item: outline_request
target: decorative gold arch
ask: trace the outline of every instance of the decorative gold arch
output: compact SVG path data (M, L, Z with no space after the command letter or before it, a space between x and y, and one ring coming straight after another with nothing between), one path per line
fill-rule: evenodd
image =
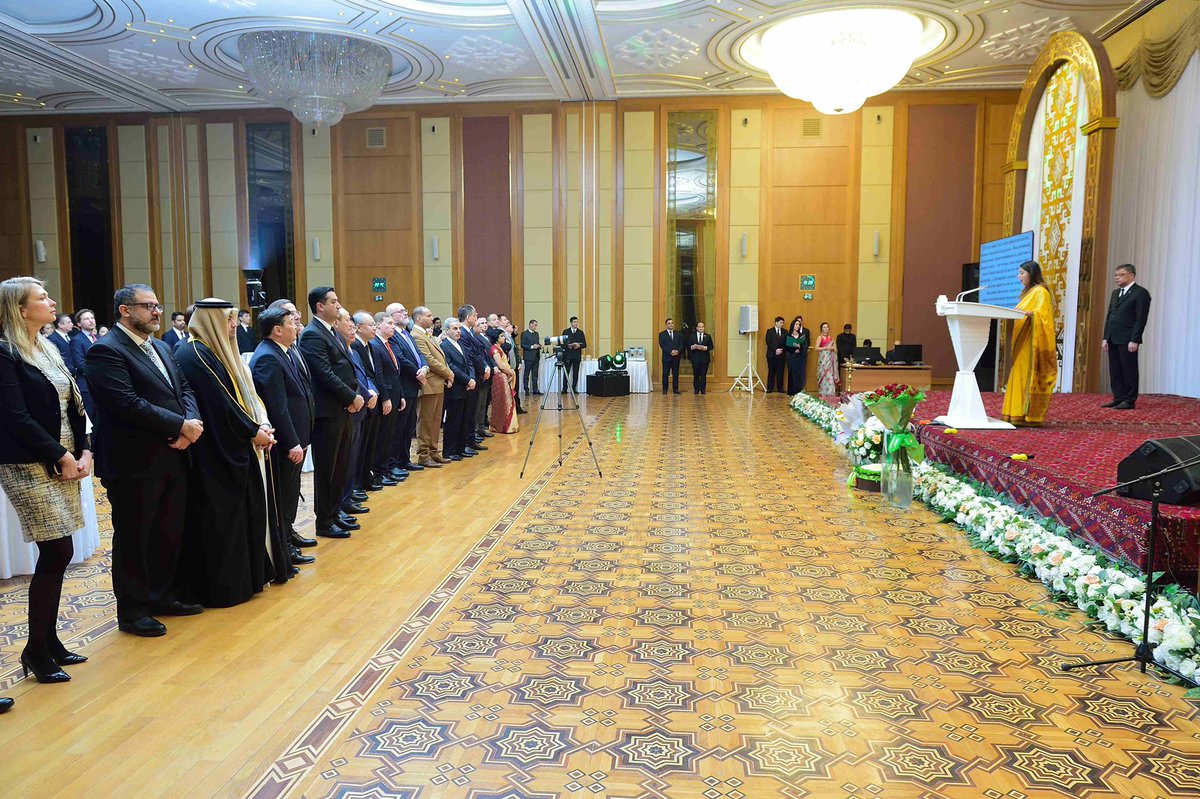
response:
M1107 284L1104 279L1094 279L1097 267L1103 272L1106 262L1115 138L1118 121L1116 117L1116 78L1107 53L1098 39L1087 33L1065 31L1052 35L1031 68L1022 90L1012 124L1007 153L1005 190L1004 225L1010 235L1019 232L1028 166L1029 141L1037 107L1052 75L1062 64L1071 63L1079 70L1087 100L1088 121L1079 129L1088 139L1080 262L1075 364L1073 379L1076 390L1095 391L1099 383L1099 368L1088 368L1099 362L1101 348L1099 338L1092 335L1100 314L1104 313Z

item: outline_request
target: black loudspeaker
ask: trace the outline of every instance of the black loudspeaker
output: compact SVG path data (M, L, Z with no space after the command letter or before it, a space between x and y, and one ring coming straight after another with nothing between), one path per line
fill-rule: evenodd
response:
M622 371L600 371L587 376L586 385L586 393L591 396L626 396L630 394L630 384L628 372Z
M1196 458L1200 456L1200 436L1191 436L1149 440L1120 462L1117 473L1117 482L1126 482ZM1200 503L1200 462L1169 473L1161 477L1162 493L1159 502L1176 505L1190 505ZM1145 500L1153 500L1153 481L1148 481L1118 491L1121 496Z

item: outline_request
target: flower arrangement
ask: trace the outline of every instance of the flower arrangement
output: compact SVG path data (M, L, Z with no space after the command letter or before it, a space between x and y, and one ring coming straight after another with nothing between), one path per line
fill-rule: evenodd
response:
M1136 643L1141 643L1146 585L1143 578L1091 546L1072 539L1066 529L1018 507L988 489L952 473L945 467L922 462L914 468L914 495L935 512L967 531L972 543L996 557L1019 565L1021 571L1042 581L1058 600L1070 602L1108 629ZM1176 585L1160 588L1151 608L1150 643L1154 645L1153 658L1193 680L1200 680L1200 601ZM822 401L798 394L791 406L834 437L842 430L835 411ZM1188 696L1200 695L1198 688Z
M845 445L852 457L860 463L878 463L882 461L885 429L883 423L877 418L873 416L869 418L854 431Z

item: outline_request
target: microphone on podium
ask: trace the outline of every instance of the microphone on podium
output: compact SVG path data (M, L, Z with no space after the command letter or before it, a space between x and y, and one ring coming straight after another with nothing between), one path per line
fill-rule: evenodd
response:
M965 296L988 289L990 286L981 286L974 289L969 290L959 293L956 298L956 302L961 301Z

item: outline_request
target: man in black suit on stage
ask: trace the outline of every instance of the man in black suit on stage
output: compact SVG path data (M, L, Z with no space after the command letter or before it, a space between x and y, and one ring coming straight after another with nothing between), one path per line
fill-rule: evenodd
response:
M1105 323L1103 349L1108 353L1113 400L1102 407L1124 410L1135 410L1139 387L1138 354L1151 303L1151 296L1147 290L1136 283L1136 266L1124 263L1116 268L1114 278L1117 287L1111 296Z
M582 350L587 347L586 337L583 331L579 329L579 322L578 317L572 316L569 321L569 327L562 332L564 339L564 345L563 362L565 367L561 389L561 393L567 393L567 381L569 377L571 389L577 392L578 377L582 358Z
M300 331L298 316L281 307L267 309L258 318L260 342L249 362L257 393L264 403L277 442L269 459L279 504L279 520L291 548L292 564L311 564L315 558L300 554L299 547L317 546L316 540L300 536L294 526L300 497L301 473L307 449L311 441L314 401L311 389L292 352Z
M339 525L339 505L347 481L352 430L351 414L361 411L366 401L359 393L349 348L334 328L341 306L333 287L321 286L309 291L308 302L313 318L301 334L299 348L311 376L316 413L312 438L314 469L314 499L317 535L325 537L349 539L350 533Z
M667 394L669 376L673 378L672 384L673 394L680 394L679 387L679 371L683 348L684 336L675 331L675 326L673 318L668 318L665 323L666 329L659 333L658 341L661 353L662 371L662 394Z
M185 337L186 327L186 318L184 312L176 311L171 314L171 326L162 334L161 339L171 350Z
M238 316L238 325L236 331L239 353L254 353L256 346L256 342L254 332L251 328L252 319L251 314L248 310L240 310Z
M193 392L166 345L152 336L160 328L162 308L152 287L142 284L125 285L114 294L114 317L118 320L109 333L91 346L86 355L86 373L96 412L94 443L96 473L101 479L113 512L112 578L120 630L145 637L162 636L167 630L153 615L191 615L202 612L201 606L179 601L175 591L176 573L186 512L189 457L185 450L200 437L204 429Z
M714 343L712 337L705 332L705 323L701 321L696 323L696 331L688 337L689 360L692 366L694 393L699 394L706 394L706 387L707 373L710 363Z
M774 320L774 326L767 331L765 335L766 358L768 370L766 393L784 393L784 374L786 358L785 349L785 339L787 334L784 328L784 318L778 315Z

